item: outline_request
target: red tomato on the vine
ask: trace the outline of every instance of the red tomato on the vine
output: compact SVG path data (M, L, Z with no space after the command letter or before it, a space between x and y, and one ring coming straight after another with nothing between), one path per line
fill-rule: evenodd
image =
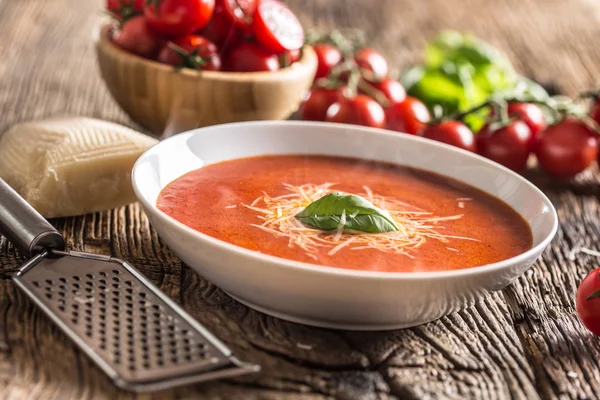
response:
M368 85L374 89L382 93L391 104L399 103L403 102L406 98L406 91L400 82L392 79L387 78L377 82L362 81L361 84ZM360 93L369 94L367 93L359 89Z
M187 35L169 42L163 47L158 56L158 61L166 64L200 70L206 70L217 71L221 69L221 59L219 55L217 46L204 37L197 35Z
M148 58L153 58L156 54L161 44L161 40L156 33L151 30L143 16L136 16L126 21L113 35L112 39L115 44L121 48L131 53Z
M427 125L420 134L420 136L433 140L448 144L466 150L474 152L476 151L475 140L473 133L470 128L460 121L448 120L431 125Z
M374 100L368 96L359 94L351 98L342 98L331 105L327 111L326 121L333 122L360 125L378 128L383 128L385 125L385 114L383 108Z
M157 32L172 37L194 33L204 27L210 19L213 13L215 4L215 0L148 0L144 7L144 14L150 27Z
M241 72L270 71L274 71L280 69L279 59L277 55L265 49L261 46L252 42L242 42L237 46L230 50L225 60L224 66L226 71Z
M318 64L317 71L314 79L326 78L330 73L333 68L342 61L343 56L339 49L331 45L323 43L318 43L312 46L317 56Z
M369 48L361 48L354 54L354 58L357 64L363 71L363 75L368 79L374 81L378 81L386 77L388 73L388 63L384 56L376 50Z
M413 97L407 96L404 102L393 104L385 109L385 113L387 122L387 128L396 131L412 134L417 134L423 130L428 122L431 120L431 116L425 104Z
M256 37L259 42L268 49L276 53L298 49L303 46L305 38L302 26L293 12L282 3L275 0L263 1L259 3L253 18L253 30Z
M525 169L531 151L530 147L532 138L532 134L528 125L523 120L513 120L505 126L493 131L490 128L487 124L479 131L476 137L477 141L477 152L481 155L498 163L514 171L519 172Z
M106 0L106 8L113 16L122 21L130 18L134 16L142 13L145 0Z
M539 136L536 152L537 158L542 168L550 175L563 178L572 177L589 167L596 158L598 154L598 134L582 122L572 117L567 118L546 128Z
M596 335L600 335L600 268L597 268L588 274L579 285L576 296L576 308L579 318L586 328Z
M341 94L344 89L342 88L329 89L329 88L314 87L309 93L300 107L300 114L303 120L318 121L325 121L327 116L327 111L331 105L341 99Z

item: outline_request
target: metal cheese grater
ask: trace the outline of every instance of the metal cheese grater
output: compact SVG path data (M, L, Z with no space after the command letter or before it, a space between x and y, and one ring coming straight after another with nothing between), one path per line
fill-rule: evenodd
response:
M0 178L0 230L26 257L31 257L12 279L28 296L39 307L121 388L138 392L158 390L180 385L212 379L234 376L259 370L258 366L239 361L226 346L180 308L128 263L108 256L76 252L65 252L65 239L8 185Z

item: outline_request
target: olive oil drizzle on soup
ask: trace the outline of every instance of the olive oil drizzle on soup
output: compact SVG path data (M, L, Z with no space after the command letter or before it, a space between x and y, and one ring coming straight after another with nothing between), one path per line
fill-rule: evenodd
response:
M188 173L167 185L160 194L157 203L159 209L189 227L223 241L265 254L320 265L357 270L397 272L443 271L467 268L505 260L532 248L532 233L526 221L504 202L461 182L421 170L396 165L349 158L324 156L284 155L254 157L232 160L210 165ZM304 224L295 216L312 202L334 191L360 196L390 215L398 227L398 231L382 233L349 233L341 230L323 231Z

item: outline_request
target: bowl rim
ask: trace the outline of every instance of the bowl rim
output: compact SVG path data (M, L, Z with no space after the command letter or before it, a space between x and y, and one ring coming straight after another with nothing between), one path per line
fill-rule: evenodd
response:
M109 23L103 23L98 26L94 32L94 40L97 51L110 54L115 58L120 58L133 63L136 62L147 66L163 73L167 73L171 74L176 73L183 76L221 81L245 82L252 81L271 81L291 79L294 78L301 73L314 68L315 72L317 67L317 57L311 45L303 45L301 58L287 67L272 71L240 72L214 71L199 71L187 68L175 70L173 66L167 65L154 60L148 59L126 51L118 47L108 38L109 32L113 25Z
M553 239L558 229L558 215L553 205L549 199L542 191L529 181L515 172L499 164L477 154L443 143L404 133L394 132L382 129L337 123L298 121L251 121L216 125L192 130L178 134L159 142L147 150L136 160L131 173L132 184L137 198L146 210L150 210L165 222L173 225L178 229L197 239L242 257L246 257L281 267L290 268L304 272L310 272L349 278L365 278L386 280L391 279L405 279L416 280L428 278L456 278L468 276L485 274L514 266L538 254L537 258ZM213 237L185 225L162 211L155 205L147 201L141 193L137 180L138 170L145 157L155 152L162 143L179 140L183 142L200 131L212 129L223 129L239 127L254 127L263 125L280 127L295 126L318 129L326 126L338 129L355 129L368 132L382 136L395 136L404 140L425 143L432 146L459 153L466 157L474 158L495 168L503 170L522 182L536 193L547 207L550 213L548 217L552 219L552 228L546 237L530 249L513 257L493 263L455 270L406 272L367 271L334 267L297 261L266 254L244 248Z

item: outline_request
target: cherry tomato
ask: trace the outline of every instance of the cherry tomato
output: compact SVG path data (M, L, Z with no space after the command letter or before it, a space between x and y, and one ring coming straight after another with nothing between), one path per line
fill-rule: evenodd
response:
M590 128L582 122L576 119L570 117L546 128L541 134L538 140L538 146L536 150L536 155L541 166L548 174L558 177L572 177L586 169L596 159L598 152L598 135Z
M479 131L476 137L477 141L477 150L479 154L500 164L514 171L519 172L525 169L531 151L530 147L532 135L530 128L523 120L513 120L507 125L496 130L492 131L487 124Z
M313 48L317 56L318 62L317 72L314 79L325 78L329 75L331 71L337 64L341 62L343 57L341 52L335 47L331 45L322 43L318 43L313 46Z
M579 285L576 296L576 309L580 320L586 328L596 335L600 335L600 268L597 268L588 274Z
M169 36L179 36L193 33L206 25L210 19L214 10L215 0L148 0L144 7L144 14L151 28L157 32Z
M230 20L232 21L243 30L250 30L253 22L253 17L257 7L258 0L224 0L223 2L224 8Z
M396 131L412 134L417 134L424 129L426 124L432 119L426 106L419 100L408 95L403 102L399 103L393 104L385 109L385 113L387 122L387 128Z
M253 30L256 37L259 42L268 49L276 53L280 53L289 50L293 50L301 48L305 41L304 31L300 23L292 11L279 1L270 0L260 2L254 15L253 24Z
M228 54L225 60L225 68L227 71L242 72L267 71L274 71L279 69L279 60L277 55L265 49L256 43L250 42L242 42L231 50Z
M106 0L106 8L113 16L122 21L130 18L134 16L142 13L145 0Z
M239 42L241 34L236 28L224 8L222 0L218 0L215 4L213 15L209 21L200 32L200 34L212 42L216 44L223 55L230 48Z
M121 27L121 28L114 33L112 39L115 44L128 52L144 57L153 58L161 45L161 40L148 26L143 16L137 16L127 20Z
M379 81L388 75L388 63L381 53L371 48L363 48L354 53L354 58L359 67L363 70L363 75L368 79L374 81Z
M423 137L448 144L457 147L474 152L476 151L475 140L473 133L466 125L461 122L452 120L448 120L432 125L427 125L420 134Z
M381 92L387 99L391 104L399 103L403 102L406 98L406 91L400 82L392 79L386 78L379 82L372 82L364 81L360 83L363 84L368 85Z
M331 105L327 111L326 121L358 125L380 128L385 127L385 114L383 108L374 100L368 96L360 94L352 98L342 98Z
M330 89L326 88L314 87L309 93L300 107L300 114L303 120L320 121L325 121L327 116L327 111L331 105L341 99L342 88Z
M221 69L221 59L218 53L218 49L215 44L203 37L198 35L187 35L169 42L163 47L158 56L158 61L167 64L199 70L206 70L217 71ZM173 48L174 44L178 49ZM181 50L184 54L180 55Z

